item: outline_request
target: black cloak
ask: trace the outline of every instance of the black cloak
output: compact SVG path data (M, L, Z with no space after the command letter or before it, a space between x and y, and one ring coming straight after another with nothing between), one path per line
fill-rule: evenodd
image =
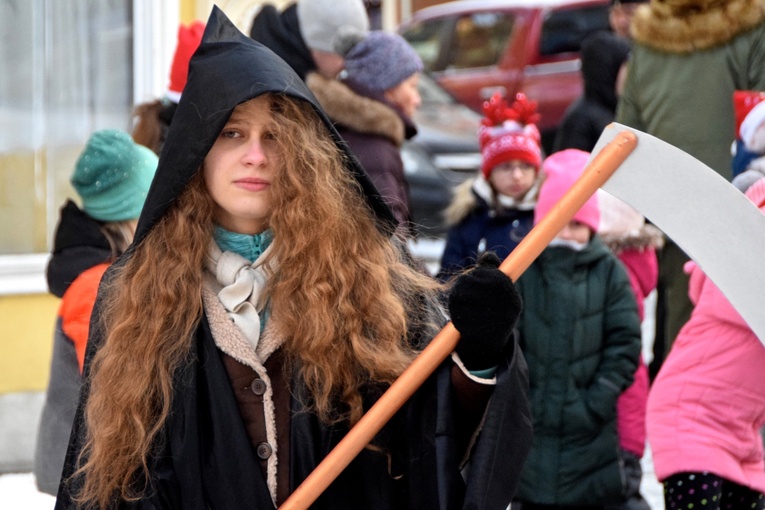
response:
M365 449L311 507L325 510L471 509L506 509L515 491L520 471L532 443L527 367L518 346L510 346L506 359L498 360L497 383L485 413L483 424L467 464L462 463L455 426L455 407L450 380L451 360L444 362L376 438L375 443L390 445L392 464L386 455ZM150 460L150 491L137 503L121 503L114 508L206 510L274 509L262 470L241 420L234 394L207 320L204 316L194 338L191 357L175 376L172 411L163 429L162 442ZM160 159L159 166L138 226L135 243L139 243L165 213L198 168L236 105L267 92L280 92L312 103L337 143L349 156L348 169L356 177L375 216L385 228L395 224L393 217L302 81L287 64L265 47L240 33L216 6L210 16L201 45L190 61L189 78ZM300 406L300 398L293 398L290 428L290 491L294 490L347 432L346 425L326 426ZM77 508L72 499L80 481L71 478L84 435L83 406L87 393L90 360L103 339L92 321L85 371L85 380L55 509ZM301 395L301 381L294 380L293 395Z

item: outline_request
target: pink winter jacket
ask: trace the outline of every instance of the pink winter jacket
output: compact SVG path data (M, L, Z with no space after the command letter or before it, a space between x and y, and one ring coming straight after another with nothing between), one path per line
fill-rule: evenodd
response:
M689 296L696 306L689 321L681 330L650 391L647 412L647 430L657 477L660 481L676 473L708 471L726 479L765 493L765 471L762 442L759 432L765 421L765 348L721 292L692 262L685 267L690 274Z
M641 458L645 449L646 437L645 421L646 417L646 405L649 388L649 379L647 367L641 355L634 377L634 383L624 391L617 401L617 429L621 448L629 451ZM618 257L625 266L636 298L639 316L642 322L644 316L644 298L656 288L658 275L658 265L655 250L651 247L640 249L625 249L618 252Z

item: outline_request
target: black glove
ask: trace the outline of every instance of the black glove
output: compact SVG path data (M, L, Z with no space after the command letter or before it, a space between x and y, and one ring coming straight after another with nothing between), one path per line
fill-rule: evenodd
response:
M456 351L465 366L469 370L482 370L498 366L499 356L505 349L522 309L521 297L511 279L498 269L500 261L494 253L487 252L479 260L475 268L459 276L454 284L448 298L448 307L452 322L461 335Z

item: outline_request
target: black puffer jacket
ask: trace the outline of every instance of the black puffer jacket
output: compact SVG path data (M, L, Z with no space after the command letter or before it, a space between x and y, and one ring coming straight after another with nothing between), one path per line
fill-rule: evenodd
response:
M111 256L111 249L107 239L101 230L101 223L87 215L71 200L67 200L60 213L60 219L55 232L52 256L46 269L46 278L50 292L59 298L63 296L71 283L84 271L96 265L108 261Z

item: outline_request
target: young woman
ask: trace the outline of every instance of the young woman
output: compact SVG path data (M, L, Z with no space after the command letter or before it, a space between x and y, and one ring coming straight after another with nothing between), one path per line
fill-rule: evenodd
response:
M271 508L282 503L411 361L444 322L435 282L414 270L390 233L396 228L393 216L295 72L269 50L243 35L215 7L200 47L191 60L189 76L131 249L107 275L95 314L97 321L86 366L87 379L56 508ZM450 294L450 313L463 338L451 359L445 361L392 420L311 507L328 509L470 508L507 507L531 440L524 364L511 332L521 306L511 282L489 263L459 279Z

